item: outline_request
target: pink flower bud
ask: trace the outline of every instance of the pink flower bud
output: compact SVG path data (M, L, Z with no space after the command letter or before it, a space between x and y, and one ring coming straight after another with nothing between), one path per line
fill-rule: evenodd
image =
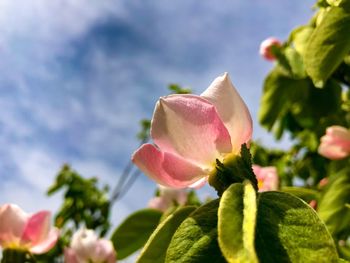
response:
M327 158L334 160L342 159L346 157L350 154L350 131L344 127L340 126L331 126L326 129L326 134L321 138L321 142L318 149L319 154Z
M148 207L156 209L164 212L169 208L175 204L182 205L186 204L187 198L187 191L183 189L178 189L166 187L159 185L159 190L160 192L158 197L155 197L151 199L148 205Z
M261 56L268 60L272 61L276 59L276 58L272 51L272 47L281 47L281 42L277 39L273 37L269 37L271 38L268 38L261 43L259 52Z
M56 244L59 234L58 229L50 226L51 213L47 211L43 211L30 215L26 213L16 205L12 204L6 204L0 207L0 246L4 249L10 248L13 249L26 250L36 254L41 254L48 251Z
M323 187L327 185L329 181L329 179L328 178L324 178L320 180L318 185L319 187Z
M309 203L310 206L314 209L318 208L317 207L317 201L315 200L311 200Z
M250 142L252 131L252 122L250 114L245 104L231 82L227 73L216 78L206 91L199 96L190 94L178 94L160 98L156 105L151 124L151 136L155 144L143 144L132 156L133 162L146 174L161 185L174 188L197 187L204 185L207 177L215 168L216 160L223 161L226 156L239 154L242 144Z
M276 167L270 166L266 167L262 167L258 165L253 165L253 171L255 174L257 178L258 182L258 187L260 192L267 191L273 191L278 189L278 176Z
M93 230L83 229L79 229L73 236L71 241L70 248L65 248L64 254L65 258L65 263L116 263L116 253L113 246L112 241L104 239L99 239Z

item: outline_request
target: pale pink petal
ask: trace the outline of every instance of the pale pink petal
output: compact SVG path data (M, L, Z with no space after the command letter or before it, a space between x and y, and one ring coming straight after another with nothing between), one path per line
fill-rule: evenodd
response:
M230 79L227 73L223 74L225 75L220 76L213 81L209 87L201 96L211 102L216 108L218 112L220 117L227 129L229 133L231 138L232 152L237 153L239 152L243 143L247 143L250 141L252 134L252 119L247 107L242 99L232 84Z
M40 242L41 242L41 240L45 239L48 234L50 230L50 225L51 213L48 211L41 211L37 213L32 215L28 220L22 234L21 241L24 244L29 243L33 245L35 245Z
M188 194L186 189L178 189L169 187L161 186L160 184L159 188L160 192L160 196L167 200L168 200L172 203L175 202L181 205L185 204L187 200L187 196Z
M271 38L268 38L261 43L259 51L260 55L266 59L272 61L276 59L275 55L273 54L271 50L272 46L276 46L279 47L281 46L281 42L277 39L273 37L269 37Z
M153 197L148 203L148 207L154 209L164 212L170 207L171 203L166 199L162 197Z
M93 249L95 250L92 258L91 258L93 262L99 262L110 263L114 263L116 259L116 256L114 248L111 242L111 241L103 239L99 239L96 244L95 248Z
M203 178L202 178L190 185L189 186L190 188L199 189L204 186L207 182L208 181L208 177L207 176Z
M67 263L79 263L79 262L76 255L74 250L70 248L65 248L64 251L64 262Z
M94 252L94 249L98 240L98 237L93 230L83 228L81 229L80 229L72 236L71 245L70 245L72 249L74 249L77 256L79 260L85 260L89 259Z
M47 252L54 247L57 242L59 235L59 230L56 228L51 228L51 229L45 238L41 239L40 242L39 242L30 248L30 252L34 254L42 254Z
M184 95L171 95L160 99L156 106L151 125L151 135L156 145L165 152L179 155L199 165L210 167L215 162L216 158L220 158L222 154L231 152L231 143L230 136L225 126L221 120L214 105L199 96L186 94Z
M341 147L340 147L337 145L327 144L322 142L318 149L318 153L323 156L329 159L333 160L337 160L342 159L348 156L349 154L350 153L346 151Z
M23 210L16 205L12 204L6 204L0 207L0 245L4 248L10 244L19 243L22 233L25 227L27 221L29 217Z
M174 154L162 151L158 149L153 145L149 144L144 144L133 154L132 159L135 164L147 175L160 184L164 186L172 187L177 188L184 188L192 184L197 181L201 178L205 176L209 172L204 170L198 166L183 158Z

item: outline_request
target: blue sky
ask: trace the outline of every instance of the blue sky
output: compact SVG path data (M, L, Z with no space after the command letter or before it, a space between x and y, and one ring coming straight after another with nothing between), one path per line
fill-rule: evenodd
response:
M295 0L201 0L154 1L144 0L109 0L99 1L69 0L32 0L28 1L2 0L0 4L0 144L0 203L11 202L19 204L27 211L35 211L39 209L57 209L60 198L45 198L44 193L62 164L66 162L85 176L98 176L102 182L115 185L123 168L138 145L135 135L139 129L138 120L151 116L155 102L161 96L167 94L167 84L176 83L193 88L194 92L202 93L215 77L227 71L251 111L255 124L254 138L262 138L265 144L272 145L272 140L258 125L256 119L263 78L273 65L259 57L258 50L261 41L270 36L286 39L291 29L308 21L312 14L313 1ZM146 205L156 186L143 175L124 199L117 203L113 211L113 217L118 222L129 212Z

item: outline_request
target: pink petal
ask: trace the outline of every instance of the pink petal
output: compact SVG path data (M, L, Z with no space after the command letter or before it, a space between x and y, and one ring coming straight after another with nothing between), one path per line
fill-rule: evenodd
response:
M207 182L208 181L208 177L203 177L205 178L202 178L190 185L189 186L190 188L199 189L204 186Z
M332 126L327 128L326 133L321 139L321 142L319 147L318 152L325 157L334 160L341 159L347 157L350 153L350 131L342 126Z
M132 159L135 164L147 175L160 184L165 186L177 188L183 188L194 183L202 177L207 176L205 175L209 172L204 170L196 165L185 159L172 153L166 152L161 151L151 144L144 144L133 154Z
M205 98L213 104L218 112L220 117L227 129L229 133L231 138L231 142L233 153L237 153L240 151L242 143L247 143L250 141L252 134L252 119L247 107L242 99L232 84L228 74L226 72L225 74L215 79L204 93L201 94L201 97Z
M325 143L321 143L321 144L318 149L318 153L323 156L329 159L333 160L337 160L342 159L348 156L350 154L342 148L337 145L334 145Z
M170 203L175 202L179 204L179 205L183 205L186 203L188 194L186 189L178 189L174 188L166 187L160 185L159 188L161 198L162 197L165 199L170 201Z
M22 233L24 229L29 216L20 208L16 205L12 204L6 204L0 207L0 245L4 248L11 244L19 243Z
M95 252L92 258L92 262L96 262L115 263L116 259L116 256L113 245L112 245L111 241L103 239L99 239L96 244L95 248Z
M215 162L216 158L220 158L222 153L228 153L232 150L230 136L219 116L215 106L206 100L198 96L188 95L171 95L160 99L156 106L152 121L151 130L151 135L155 143L165 152L179 155L199 165L209 167Z
M153 197L148 203L148 207L154 209L164 212L171 206L171 202L168 201L170 200L165 199L162 197Z
M74 250L70 248L65 248L64 251L64 262L67 263L79 263L79 262L76 255Z
M51 213L48 211L41 211L37 213L32 215L27 222L27 223L22 234L21 241L24 243L30 243L34 245L41 241L43 239L47 236L50 229L50 223Z
M57 242L59 235L59 230L56 228L51 228L47 236L35 245L30 248L30 252L34 254L42 254L47 252L54 247Z

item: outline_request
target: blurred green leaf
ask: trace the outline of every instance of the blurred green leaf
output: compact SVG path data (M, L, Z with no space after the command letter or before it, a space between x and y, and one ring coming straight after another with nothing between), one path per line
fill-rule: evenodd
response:
M159 211L152 209L144 209L136 212L132 214L122 222L122 223L114 232L111 238L111 240L117 252L118 259L122 259L127 257L138 250L138 249L142 248L152 233L157 227L161 217L162 213Z
M318 212L321 218L323 219L331 233L336 237L340 237L343 235L350 235L350 211L345 205L350 202L350 174L347 168L337 174L334 174L328 184L324 194L321 199L318 206Z
M265 80L264 85L263 95L261 100L261 104L259 112L259 120L261 124L269 130L275 125L276 121L284 115L288 111L295 101L298 101L307 96L309 89L309 82L303 79L299 80L293 79L287 76L277 67L272 71L271 71Z

